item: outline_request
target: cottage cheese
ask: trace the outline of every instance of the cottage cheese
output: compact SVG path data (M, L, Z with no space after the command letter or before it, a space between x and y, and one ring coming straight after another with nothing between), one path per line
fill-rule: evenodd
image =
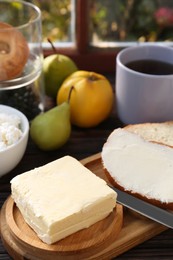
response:
M20 124L21 122L19 117L15 115L11 115L3 112L0 112L0 151L2 151L6 149L8 147L14 144L21 138L22 134L22 132L20 128Z

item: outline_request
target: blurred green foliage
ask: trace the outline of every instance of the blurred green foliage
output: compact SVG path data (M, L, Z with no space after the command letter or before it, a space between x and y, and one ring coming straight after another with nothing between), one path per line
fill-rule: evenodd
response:
M94 36L97 40L106 41L129 41L173 41L173 1L169 0L107 0L90 0L91 23L90 26L90 36L91 40L94 40Z
M88 0L89 4L88 17L89 15L90 41L111 41L115 42L146 41L173 41L173 1L169 0L95 0ZM36 5L41 9L42 13L43 36L43 40L46 41L48 37L55 41L70 41L73 39L71 29L71 19L72 5L70 0L62 0L64 1L56 0L28 0Z
M43 37L43 41L47 41L47 38L49 38L53 41L71 41L72 37L70 28L71 24L71 1L69 0L62 0L64 1L56 0L50 0L52 1L46 0L27 0L27 2L30 2L34 4L39 7L42 13L42 25Z

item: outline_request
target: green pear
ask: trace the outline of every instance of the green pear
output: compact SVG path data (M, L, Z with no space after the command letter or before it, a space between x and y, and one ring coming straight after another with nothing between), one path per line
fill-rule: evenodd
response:
M43 69L45 88L45 93L49 96L55 98L56 98L57 94L58 91L63 82L69 75L78 70L77 66L76 65L72 59L67 56L60 54L53 54L51 55L46 57L43 61Z
M30 135L32 139L35 143L41 150L48 151L57 149L64 145L68 140L70 136L71 132L70 113L70 107L68 102L65 102L60 105L55 107L44 113L40 114L34 118L31 122L30 129Z

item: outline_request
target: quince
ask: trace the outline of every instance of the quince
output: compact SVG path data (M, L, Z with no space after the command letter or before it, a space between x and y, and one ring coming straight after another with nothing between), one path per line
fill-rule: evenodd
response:
M70 103L71 119L71 123L77 126L87 128L96 126L108 117L111 111L113 106L114 96L112 87L110 83L106 77L100 74L92 72L80 70L73 73L68 77L64 81L59 90L57 96L57 104L60 104L68 100L69 93L72 87L73 88L69 102Z

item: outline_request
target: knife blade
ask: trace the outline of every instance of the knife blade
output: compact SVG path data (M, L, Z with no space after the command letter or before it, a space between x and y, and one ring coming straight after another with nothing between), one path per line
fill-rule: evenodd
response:
M173 213L170 211L165 210L151 204L140 199L135 197L136 196L131 195L126 192L120 190L112 186L110 186L113 190L117 192L117 202L130 209L134 210L134 211L139 213L146 217L147 217L155 221L172 229L173 229Z

